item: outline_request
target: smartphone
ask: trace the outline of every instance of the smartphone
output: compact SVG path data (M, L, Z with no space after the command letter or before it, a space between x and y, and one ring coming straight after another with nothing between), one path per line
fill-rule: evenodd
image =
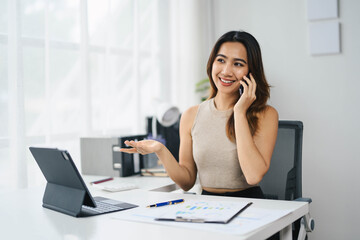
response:
M244 89L242 85L241 84L239 89L240 97L241 97L242 93L243 95ZM246 77L250 79L250 73L248 73Z
M243 93L244 89L242 85L241 84L239 90L240 96L240 98Z

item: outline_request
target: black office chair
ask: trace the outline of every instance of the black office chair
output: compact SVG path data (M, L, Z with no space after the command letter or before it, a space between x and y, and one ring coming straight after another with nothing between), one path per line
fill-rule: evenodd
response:
M303 123L300 121L288 121L280 120L279 123L277 140L271 161L270 169L266 174L260 184L266 199L291 200L312 202L310 198L302 198L302 150L303 128ZM294 238L305 239L306 237L306 232L311 232L314 228L314 221L309 215L296 222L293 227Z

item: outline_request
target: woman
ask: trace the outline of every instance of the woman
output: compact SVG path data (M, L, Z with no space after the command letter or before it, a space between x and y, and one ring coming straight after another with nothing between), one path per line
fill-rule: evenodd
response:
M253 36L246 32L238 31L232 31L223 35L216 43L208 59L207 72L211 86L211 93L209 98L201 104L191 107L183 113L180 122L180 139L179 162L177 162L168 149L162 143L152 140L146 140L137 142L131 141L124 141L127 145L133 147L128 149L122 149L123 152L144 154L155 153L162 162L168 174L176 184L186 191L194 186L198 172L203 194L242 197L263 198L263 194L258 184L269 169L271 157L276 141L278 122L278 113L274 108L266 104L269 97L269 86L265 78L259 44ZM243 94L240 96L240 86Z

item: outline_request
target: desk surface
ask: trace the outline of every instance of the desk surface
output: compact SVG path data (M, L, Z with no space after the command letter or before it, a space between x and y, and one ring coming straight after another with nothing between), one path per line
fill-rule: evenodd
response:
M168 177L151 177L136 175L128 177L120 177L114 177L114 180L107 182L101 184L106 184L127 183L135 185L140 189L152 191L166 192L170 192L178 189L175 183ZM90 183L97 180L109 178L105 176L103 177L87 175L83 177L84 181L89 189L93 195L96 194L104 196L104 194L110 197L112 193L104 191L99 190L92 186Z
M246 235L239 235L223 234L183 228L114 219L117 214L121 214L122 212L108 214L85 218L76 218L53 211L42 207L42 199L45 186L29 189L0 192L1 203L0 208L1 215L0 222L2 239L67 239L71 240L82 239L157 239L177 239L181 240L192 239L219 239L223 238L230 239L263 239L282 229L297 219L309 212L308 203L299 202L250 199L258 207L268 209L291 210L290 214L258 230ZM151 191L150 186L152 181L155 187L161 187L168 184L172 180L161 178L134 178L132 182L147 181L149 185L144 185L145 189L137 189L128 191L113 193L108 193L95 189L90 188L91 193L95 196L100 195L110 198L145 206L151 203L163 201L175 198L212 200L217 199L223 201L234 201L234 198L195 195L176 193L170 193ZM129 181L129 177L125 180Z

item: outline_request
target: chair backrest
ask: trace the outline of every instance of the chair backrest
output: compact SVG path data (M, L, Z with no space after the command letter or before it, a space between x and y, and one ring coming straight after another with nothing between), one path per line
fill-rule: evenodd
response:
M302 155L303 123L300 121L288 121L280 120L275 148L273 153L269 170L264 177L260 184L266 198L284 200L291 200L302 197Z

